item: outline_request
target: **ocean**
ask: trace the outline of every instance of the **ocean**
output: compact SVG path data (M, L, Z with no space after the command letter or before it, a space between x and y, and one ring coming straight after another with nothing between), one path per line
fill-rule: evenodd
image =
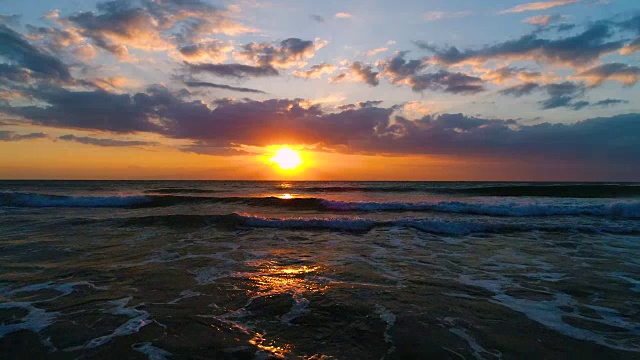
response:
M8 359L348 359L640 359L640 184L618 183L393 182L132 181L0 181L0 359Z

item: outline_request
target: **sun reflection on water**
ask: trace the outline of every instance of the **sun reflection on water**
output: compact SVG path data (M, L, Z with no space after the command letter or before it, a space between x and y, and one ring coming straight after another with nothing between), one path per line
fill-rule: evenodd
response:
M260 261L250 265L258 269L258 272L246 274L235 274L241 277L247 277L257 289L249 292L254 296L262 296L276 294L290 294L293 296L305 293L313 293L324 292L327 287L327 282L315 274L320 270L320 266L309 266L305 265L299 266L285 266L274 264L268 261Z
M263 335L259 333L255 333L252 339L249 340L249 343L257 347L261 350L269 353L279 358L283 358L293 350L293 346L289 344L285 344L278 346L275 342L271 340L267 340Z
M246 279L250 288L246 290L248 296L252 299L270 295L289 294L297 304L308 303L304 296L308 294L318 293L323 294L328 287L329 281L317 274L323 269L317 265L283 265L275 261L262 260L248 261L247 265L256 270L252 272L237 272L232 276ZM268 339L263 331L255 331L249 343L276 358L287 358L294 350L294 345L275 339ZM280 320L285 323L289 323L284 314Z

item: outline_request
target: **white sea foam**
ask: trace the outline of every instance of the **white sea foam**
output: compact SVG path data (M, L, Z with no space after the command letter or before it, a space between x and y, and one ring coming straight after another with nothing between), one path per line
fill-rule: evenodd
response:
M322 200L322 204L329 210L343 211L426 211L482 215L524 217L535 216L572 215L607 216L625 218L640 218L640 202L620 202L611 204L581 205L574 204L564 205L513 203L476 203L453 201L412 203L398 202L350 202L326 200Z
M149 341L144 343L136 343L131 346L131 348L146 355L149 360L164 360L168 359L172 354L164 350L154 346Z
M391 330L395 324L396 320L396 316L390 311L383 306L378 304L376 304L375 308L375 312L379 315L380 319L386 323L385 330L383 334L385 342L390 345L386 355L388 355L395 351L395 347L392 337L390 333Z
M289 312L288 312L280 317L281 322L290 325L292 320L296 319L309 313L309 301L300 293L294 293L293 298L294 302Z
M622 330L626 330L636 336L640 336L640 324L627 321L613 309L585 304L583 305L593 309L600 315L602 319L587 318L575 312L568 314L560 308L574 308L580 304L567 294L554 292L552 300L543 300L539 301L515 297L505 293L503 287L510 283L506 278L489 280L475 279L467 275L459 275L459 281L464 284L481 287L494 293L491 301L523 314L532 320L560 333L577 339L589 341L614 349L636 352L640 352L640 344L629 342L611 337L607 337L607 333L588 330L571 325L564 321L564 317L569 316L618 328Z
M476 339L471 336L465 329L457 328L452 328L448 330L452 333L465 340L472 349L474 358L483 360L488 358L485 356L490 356L490 358L495 359L502 359L502 353L497 350L488 350L483 347L478 343Z
M144 196L64 196L29 193L9 193L5 192L0 194L0 206L40 207L122 207L148 203L152 201L152 197Z
M122 299L116 300L109 302L113 307L104 311L106 313L114 315L120 315L130 317L130 319L118 327L112 332L110 334L95 338L83 345L64 349L67 351L72 351L93 348L101 346L109 342L116 337L127 336L138 332L145 326L146 326L152 322L149 318L150 314L145 311L136 309L136 307L125 307L133 297L127 297Z
M35 307L30 302L7 302L5 303L0 303L0 309L22 309L28 311L27 315L21 318L19 323L5 324L0 324L0 339L11 333L22 330L28 330L37 333L51 325L59 314L58 312L47 312L46 310Z

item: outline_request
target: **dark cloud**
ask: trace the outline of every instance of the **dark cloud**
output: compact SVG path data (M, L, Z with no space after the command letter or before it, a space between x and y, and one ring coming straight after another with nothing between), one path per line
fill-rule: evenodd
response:
M36 124L56 127L99 130L120 133L129 133L141 131L153 131L158 132L162 129L152 122L149 116L152 106L146 100L150 95L141 93L131 96L127 94L116 94L101 90L89 91L70 91L65 89L53 87L40 87L31 90L29 95L45 103L45 106L27 106L13 107L6 104L0 106L0 112L25 118Z
M571 103L575 98L583 96L585 91L585 88L583 84L578 84L570 82L561 82L563 83L549 84L544 86L543 88L548 94L549 98L540 102L542 109L550 109L562 107L570 107L576 110L578 110L585 106L584 102Z
M364 64L360 62L353 62L350 67L351 72L358 77L368 84L372 86L376 86L379 84L378 75L379 73L372 70L372 67Z
M422 71L427 68L428 64L425 59L408 61L403 58L407 52L399 52L392 58L386 61L377 63L391 83L401 85L409 85L415 93L427 90L442 91L457 94L470 94L484 91L483 79L458 72L453 73L446 70L440 70L434 73L425 73Z
M574 75L575 78L583 78L592 86L600 86L604 81L609 80L619 81L625 85L630 86L636 84L640 78L640 67L628 65L623 63L610 63L597 66Z
M324 17L320 16L321 15L317 15L311 14L313 15L309 15L310 18L316 21L321 23L325 22L325 21Z
M419 60L410 60L408 61L404 59L405 55L409 52L399 52L392 58L385 62L380 62L378 65L390 79L391 83L397 83L403 81L407 78L414 76L428 66L428 64L425 59Z
M506 95L517 97L521 97L522 96L531 94L535 90L539 89L541 86L536 83L525 83L506 88L500 91L501 94Z
M185 65L188 71L192 73L201 73L203 72L222 77L238 78L239 79L251 77L257 77L278 76L279 72L273 67L269 65L263 66L254 66L239 64L218 64L202 63L196 64L185 62Z
M139 141L123 140L111 139L88 137L79 137L72 134L61 136L58 139L66 141L71 141L89 145L92 145L106 147L119 147L142 146L155 146L159 144L156 142Z
M238 148L221 146L215 143L211 144L206 141L198 141L194 141L192 144L180 147L180 150L184 152L194 153L203 155L224 156L253 155L255 154Z
M516 124L512 121L490 120L466 117L460 114L445 114L426 117L415 121L397 118L396 123L390 126L371 140L366 146L379 152L389 152L456 155L467 156L485 156L518 159L534 159L550 161L567 160L595 163L617 162L633 164L640 155L640 138L627 135L640 132L640 114L630 114L606 118L590 119L571 124L554 124L546 123L528 126ZM640 171L636 163L635 168Z
M359 108L364 108L377 107L383 103L383 101L381 100L368 100L370 101L359 102L355 104L347 104L336 106L337 109L344 110L353 110Z
M205 87L223 89L233 91L251 93L259 93L264 94L265 92L260 90L248 88L229 86L230 85L218 84L209 82L197 81L185 81L185 84L190 87Z
M535 83L525 83L510 87L499 91L499 94L517 97L528 95L536 91L542 91L546 93L548 98L539 102L543 110L565 107L570 108L574 110L578 110L591 104L586 101L574 101L578 98L583 97L586 90L585 84L566 81L565 82L542 85Z
M526 160L531 159L575 160L593 164L600 162L636 164L640 153L640 138L628 135L640 133L640 113L586 120L572 124L551 124L523 125L511 120L484 119L455 114L428 115L414 121L394 115L396 107L380 108L378 102L367 102L333 113L324 111L319 105L311 105L303 99L273 99L264 101L221 99L209 104L191 100L162 86L153 86L143 93L117 95L104 92L72 92L65 90L34 90L32 95L49 105L38 107L0 107L0 111L23 115L33 122L51 126L81 128L122 133L151 132L177 139L188 139L194 142L192 147L187 146L182 150L203 153L233 152L243 145L261 146L282 143L295 143L334 149L340 152L382 154L432 154ZM555 97L574 96L582 91L579 84L561 83L546 87L542 90ZM570 101L570 106L588 106L580 102ZM612 103L615 99L602 101Z
M0 76L4 75L8 77L16 76L18 73L28 77L36 77L54 81L71 81L72 79L69 69L61 60L37 48L28 42L23 36L0 23L0 58L7 60L10 64L1 64ZM26 75L24 69L28 69L34 75Z
M21 16L16 14L12 15L1 15L0 13L0 24L5 24L11 26L17 26L20 24Z
M632 54L640 51L640 15L636 15L629 19L620 23L620 26L624 29L632 32L635 34L636 38L626 45L624 47L621 51L621 54L626 55Z
M605 22L598 22L590 26L580 34L558 39L542 39L535 33L523 36L518 39L503 42L476 50L460 50L455 47L451 47L447 49L442 49L423 42L415 42L420 48L431 51L434 55L431 60L437 63L450 66L466 62L478 62L483 63L487 61L496 59L511 60L528 60L575 66L582 66L593 62L604 55L618 50L625 44L621 40L609 40L615 33L612 24Z
M240 58L244 59L256 65L265 67L269 66L273 67L288 68L297 65L301 62L314 56L315 52L322 44L315 45L313 41L298 39L300 38L288 38L275 44L267 42L259 43L253 42L242 46L240 50L234 55Z
M413 91L419 92L425 90L435 90L458 94L474 94L485 90L482 79L464 74L459 72L453 73L445 70L441 70L435 73L417 75L411 78L411 84Z
M334 77L330 78L330 82L335 83L352 80L353 81L364 82L371 86L379 86L379 72L375 71L371 65L368 65L358 61L357 61L350 64L348 68L348 72L342 73Z
M599 107L605 107L622 104L627 104L630 102L626 100L616 99L606 98L608 99L601 100L596 102L592 104L592 106Z
M190 61L223 61L226 57L226 53L232 50L233 47L227 45L220 41L210 41L208 42L195 44L191 44L180 47L178 50L183 58Z
M13 131L4 131L0 130L0 141L16 141L36 139L48 138L48 135L43 133L35 133L23 134L19 134Z

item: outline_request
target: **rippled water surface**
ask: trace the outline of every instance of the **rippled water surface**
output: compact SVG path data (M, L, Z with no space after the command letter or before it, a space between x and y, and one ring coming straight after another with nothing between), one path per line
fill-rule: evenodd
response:
M305 182L4 182L0 185L0 359L72 358L209 359L293 358L314 359L407 359L640 358L640 184Z

